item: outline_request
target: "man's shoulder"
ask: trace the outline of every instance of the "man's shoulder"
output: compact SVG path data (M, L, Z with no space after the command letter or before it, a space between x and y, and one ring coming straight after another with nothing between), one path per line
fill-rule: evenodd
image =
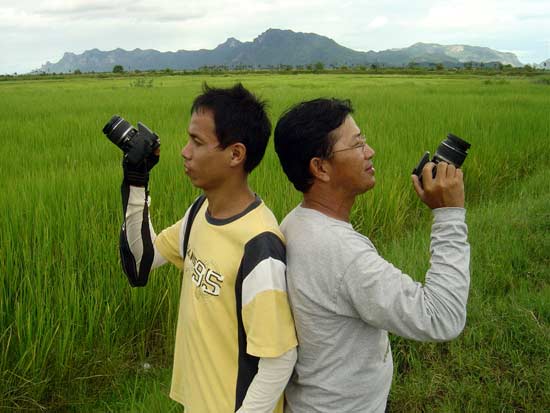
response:
M334 219L318 211L298 206L285 216L281 224L282 233L293 232L301 234L306 233L321 232L327 234L347 234L352 236L356 233L352 226L348 223Z
M242 214L237 218L231 220L225 224L221 230L224 233L234 242L239 243L245 247L249 244L265 244L266 240L271 240L270 242L282 243L284 246L284 237L280 229L276 218L271 210L265 204L258 196L256 201ZM206 226L205 231L217 231L214 226Z
M262 200L260 205L253 211L248 222L247 235L244 246L244 260L243 265L254 267L260 262L266 259L272 258L286 264L285 239L280 229L276 218L273 213ZM246 268L243 268L243 272L247 273Z
M279 238L284 239L284 237L280 229L277 219L271 209L266 205L264 201L263 200L253 212L250 216L254 229L255 235L259 235L266 232L270 232L274 234Z
M285 237L287 244L287 248L301 251L318 250L326 254L331 254L338 250L340 255L345 256L352 255L357 252L371 250L375 251L375 247L368 238L355 230L351 224L331 218L319 212L305 208L297 207L286 216L281 225L281 229Z

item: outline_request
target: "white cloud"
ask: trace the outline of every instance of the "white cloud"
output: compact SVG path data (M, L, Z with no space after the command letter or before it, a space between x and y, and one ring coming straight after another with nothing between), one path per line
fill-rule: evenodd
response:
M491 2L461 1L446 2L439 3L431 7L426 17L419 22L419 26L431 29L435 29L439 30L444 29L465 29L479 27L486 30L499 25L513 23L515 17L501 8L493 9Z
M368 28L373 29L377 29L382 27L386 25L388 21L388 19L384 16L378 16L375 18L369 23Z
M33 28L42 26L44 22L43 19L36 15L27 11L15 8L0 8L0 34L8 35L9 34L8 30L14 30L25 28Z
M453 0L449 1L433 1L424 17L418 21L418 26L435 30L470 29L479 33L488 32L510 33L521 25L525 29L529 29L528 20L535 24L546 24L546 32L550 31L548 24L550 20L550 5L549 1L531 0L526 1L508 0L486 0L482 1L476 0Z

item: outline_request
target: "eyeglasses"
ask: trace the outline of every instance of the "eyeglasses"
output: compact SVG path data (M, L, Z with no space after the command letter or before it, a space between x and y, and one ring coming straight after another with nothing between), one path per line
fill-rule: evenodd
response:
M329 154L329 158L333 156L333 154L340 152L361 148L363 151L367 145L365 139L366 139L363 135L362 137L362 141L359 143L350 147L342 149L332 151L330 155Z

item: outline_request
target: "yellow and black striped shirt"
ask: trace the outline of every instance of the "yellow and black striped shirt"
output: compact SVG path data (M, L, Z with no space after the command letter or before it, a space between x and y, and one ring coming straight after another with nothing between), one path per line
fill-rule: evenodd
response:
M183 274L175 349L171 397L185 406L186 413L214 413L235 412L241 405L249 385L257 371L258 361L260 357L278 357L297 345L293 321L287 297L285 272L286 264L283 238L273 213L258 199L249 208L232 218L221 220L212 217L207 213L208 200L203 203L192 225L186 255L183 250L186 217L160 233L155 242L156 248L165 258L183 270ZM283 413L282 397L274 412Z

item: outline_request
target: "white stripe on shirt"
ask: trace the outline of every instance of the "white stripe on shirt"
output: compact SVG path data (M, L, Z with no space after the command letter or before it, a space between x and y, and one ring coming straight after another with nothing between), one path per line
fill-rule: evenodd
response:
M242 307L243 307L253 300L256 295L262 292L270 290L278 290L286 293L286 282L285 275L286 265L281 261L270 257L260 262L246 277L243 282L242 289Z

